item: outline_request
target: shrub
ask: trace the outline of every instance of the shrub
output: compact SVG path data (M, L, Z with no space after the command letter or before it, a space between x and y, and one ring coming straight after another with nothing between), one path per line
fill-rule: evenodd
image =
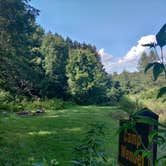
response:
M93 166L102 165L102 164L107 162L107 156L104 150L105 139L105 135L106 129L105 124L95 123L96 124L92 124L92 128L86 132L86 135L81 145L80 145L76 147L75 148L76 159L72 160L71 163L73 163L74 166Z
M13 102L8 102L10 103L5 102L1 103L3 102L0 102L0 112L16 112L20 110L19 105L17 103Z
M150 99L148 100L144 100L144 105L149 108L160 116L159 117L160 122L166 122L166 114L165 109L166 111L165 107L166 109L166 102L163 102L159 100Z
M127 96L124 96L120 99L119 104L122 109L126 112L130 114L131 114L141 109L142 107L143 109L143 104L137 99L139 98L135 98L135 99L131 97L126 95Z
M9 92L4 90L0 89L0 102L7 102L12 101L13 98Z
M50 99L52 100L47 100L43 102L41 102L45 105L43 107L46 109L55 110L64 109L64 101L60 99Z
M56 110L63 109L64 107L64 102L63 100L54 98L55 99L45 100L35 100L30 102L24 101L21 102L25 109L29 110L33 110L41 108L48 110Z
M157 90L155 87L154 89L150 89L141 93L140 96L141 99L146 99L144 100L151 99L156 99L157 95Z

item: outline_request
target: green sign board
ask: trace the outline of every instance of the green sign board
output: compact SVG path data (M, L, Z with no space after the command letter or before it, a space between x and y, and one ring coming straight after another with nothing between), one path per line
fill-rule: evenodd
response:
M120 133L119 138L119 152L118 161L120 166L152 166L156 158L157 150L157 145L155 144L150 145L149 142L148 137L151 132L156 130L157 128L158 127L154 124L140 123L136 123L134 127L135 130L129 129L124 130ZM144 109L139 112L138 113L139 116L143 118L144 117L153 119L158 120L158 115L154 114L154 113L147 109ZM142 156L142 154L140 153L136 155L135 152L139 150L143 150L145 146L147 148L153 153L153 155L151 159L149 159L146 157ZM131 123L131 121L129 120L120 120L120 126L122 126L126 123Z

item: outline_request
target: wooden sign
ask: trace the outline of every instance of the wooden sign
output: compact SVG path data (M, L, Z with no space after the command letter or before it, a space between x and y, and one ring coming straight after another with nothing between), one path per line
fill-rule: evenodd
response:
M157 126L152 124L142 123L136 123L135 127L135 131L134 131L130 129L122 131L119 136L119 152L118 161L120 166L152 166L156 158L157 150L157 145L155 144L150 145L148 139L149 134L153 131L157 130ZM143 109L137 114L140 115L142 117L147 117L153 119L158 120L158 115L147 109ZM135 155L135 152L139 150L143 150L145 146L147 148L153 153L153 155L151 159L149 159L146 157L142 156L141 152L137 155ZM129 120L120 120L120 126L122 126L126 123L131 123L131 121Z

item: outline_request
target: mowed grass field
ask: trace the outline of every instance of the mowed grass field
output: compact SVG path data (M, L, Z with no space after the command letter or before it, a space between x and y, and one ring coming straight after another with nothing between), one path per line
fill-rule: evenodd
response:
M29 116L21 117L13 113L4 116L0 116L0 166L28 166L35 162L39 162L45 159L49 161L55 159L59 162L61 166L71 166L70 162L74 157L74 147L80 144L83 138L84 138L84 134L88 129L91 123L105 123L107 128L106 133L106 142L105 148L107 153L109 157L109 161L107 165L110 165L117 160L118 144L118 137L116 133L118 126L118 121L119 115L115 114L120 110L116 107L103 106L82 106L72 105L62 109L54 111L52 110L47 110L43 115L35 116Z

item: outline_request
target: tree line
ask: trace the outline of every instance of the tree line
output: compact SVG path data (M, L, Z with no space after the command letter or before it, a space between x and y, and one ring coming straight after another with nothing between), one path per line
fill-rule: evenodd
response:
M35 19L39 14L40 11L29 5L27 0L0 0L0 78L0 82L1 92L11 94L13 98L19 97L38 98L55 98L72 99L80 104L109 102L111 99L118 100L122 94L120 87L115 85L108 74L104 70L100 57L96 49L96 47L90 44L82 43L76 41L72 41L68 36L65 40L60 34L50 32L46 33L41 26L36 23Z
M155 56L153 51L148 55L144 52L139 61L138 66L139 72L131 73L125 71L120 74L110 74L106 73L101 62L101 59L95 46L82 42L74 41L68 37L65 38L58 34L50 32L46 33L42 27L36 23L36 18L39 14L40 11L29 5L28 0L0 0L0 91L1 96L9 96L12 100L17 98L22 99L25 97L30 99L41 98L43 99L48 98L61 98L65 100L73 100L80 104L88 104L111 103L118 102L123 94L128 93L137 93L154 85L159 86L164 82L159 78L157 83L152 83L152 73L149 71L145 78L145 76L143 71L146 65L154 60Z
M146 91L158 88L165 85L165 74L163 73L159 76L158 80L154 81L153 72L152 70L147 71L145 75L145 73L144 71L147 65L148 64L157 61L155 52L153 51L155 50L151 50L148 52L143 52L142 55L141 55L137 65L137 70L139 71L134 72L130 72L126 70L119 74L115 73L112 74L112 79L120 84L122 89L124 93L129 94L137 94L143 91Z

